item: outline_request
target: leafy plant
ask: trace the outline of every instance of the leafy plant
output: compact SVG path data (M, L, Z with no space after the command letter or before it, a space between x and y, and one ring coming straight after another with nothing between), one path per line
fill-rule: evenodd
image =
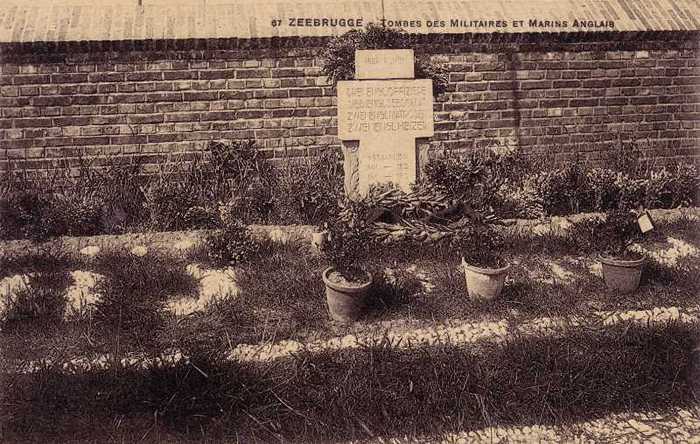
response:
M323 254L331 266L346 279L350 281L364 280L366 273L362 266L369 250L373 247L372 224L376 216L376 208L369 204L369 200L354 201L347 199L342 202L342 210L339 215L325 226L329 236L322 249Z
M66 234L73 236L85 236L99 234L105 231L103 224L103 217L105 209L105 202L98 196L76 191L72 189L54 196L51 202L52 207L59 213L65 227L66 227Z
M143 204L145 197L141 186L143 182L141 165L138 160L121 158L117 156L108 156L106 165L96 163L104 158L85 158L81 153L78 158L77 176L65 174L66 185L55 191L62 205L64 205L71 221L75 215L79 217L75 226L69 223L71 234L80 235L103 233L123 232L129 227L141 224L145 218ZM71 170L66 166L66 173Z
M698 201L698 186L700 183L697 169L694 165L680 164L673 169L664 167L660 170L651 172L645 183L646 186L644 200L644 206L654 208L672 208L680 206L688 206Z
M480 267L493 268L498 268L506 264L502 258L502 253L505 243L504 237L495 227L493 223L489 223L484 217L473 217L468 225L464 226L459 232L455 234L451 240L453 245L457 247L465 261L469 264Z
M256 148L254 141L212 141L208 147L207 163L203 167L205 174L210 178L204 188L200 187L199 193L205 196L207 201L229 205L239 218L247 222L260 221L265 221L269 218L273 208L273 191L276 187L276 173L273 166L268 162L261 151Z
M411 36L407 32L370 23L365 29L352 30L331 40L322 56L322 72L335 85L338 80L353 80L355 72L355 49L406 49L411 47ZM416 78L428 78L433 80L433 94L438 95L446 91L448 80L446 71L434 63L426 56L418 55L415 60L414 74Z
M191 208L197 206L201 203L193 189L185 182L181 182L161 175L158 180L151 182L146 189L144 205L148 212L151 224L154 229L161 230L178 230L190 228L188 214Z
M584 167L582 163L577 160L572 163L556 168L542 172L537 176L538 188L541 199L545 206L546 213L552 215L560 215L576 213L584 211L590 207L591 196L588 184L588 178Z
M237 221L231 221L224 224L223 228L215 231L207 236L204 240L204 249L208 258L215 266L222 267L232 265L237 265L248 261L259 250L259 246L257 242L251 238L246 226Z
M162 167L156 179L152 181L146 189L146 205L153 228L164 230L174 230L192 228L204 228L212 226L219 207L226 206L236 218L248 222L264 222L268 220L273 209L273 191L275 187L275 171L252 141L212 141L207 146L206 152L189 160L179 156Z
M629 254L628 249L630 245L641 237L641 232L638 225L636 214L628 209L623 209L610 210L606 213L605 222L600 226L599 237L606 247L603 249L608 253L621 257Z
M26 238L34 240L45 240L50 237L66 234L65 218L61 217L57 211L52 196L43 194L38 189L23 191L13 193L0 199L0 238L9 239L17 239Z
M292 221L300 223L317 225L332 218L338 212L338 201L343 197L343 176L340 164L340 153L336 150L326 149L317 156L292 160L287 159L278 175L277 188L275 192L275 204L279 213L281 221L288 223Z
M520 174L525 170L526 162L519 150L511 148L495 147L475 150L464 154L457 155L450 151L445 151L442 156L430 161L424 168L424 183L445 193L452 198L460 201L472 208L493 212L498 212L503 206L502 192L520 178Z

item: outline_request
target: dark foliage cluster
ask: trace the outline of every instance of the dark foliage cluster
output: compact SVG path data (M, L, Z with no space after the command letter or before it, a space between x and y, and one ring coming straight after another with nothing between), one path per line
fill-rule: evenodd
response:
M349 280L362 280L366 275L364 265L368 252L372 251L378 247L372 235L373 229L373 223L377 214L377 208L369 204L369 199L357 201L346 199L341 204L342 208L341 212L325 226L327 233L327 240L324 245L322 251L328 262L335 270Z
M343 174L341 164L341 155L339 151L331 149L325 149L318 155L311 158L289 159L280 167L277 173L277 188L274 193L275 205L279 221L293 221L297 223L318 225L332 218L338 211L338 202L343 194Z
M222 228L216 230L206 236L203 245L201 249L206 256L206 261L217 267L222 267L242 264L250 260L259 250L260 246L251 236L246 226L237 220L233 220L224 224Z
M370 23L365 29L352 30L331 40L328 45L323 55L322 73L334 84L340 80L353 80L355 73L355 50L370 49L404 49L411 48L411 35L404 31ZM416 55L414 70L415 78L433 80L433 94L436 96L446 91L448 80L447 72L440 66L432 62L427 55Z
M518 150L505 147L497 147L470 151L470 152L457 154L446 150L441 157L434 159L425 166L423 179L426 185L433 187L444 192L453 199L459 200L470 207L476 209L494 211L501 213L508 207L503 198L504 191L511 185L520 180L527 167L526 160Z
M602 253L621 258L631 256L628 247L643 237L638 222L638 215L628 208L608 210L604 215L583 220L574 224L570 238L575 247L580 251L586 253Z
M40 240L63 235L81 236L124 231L125 227L138 224L144 213L142 206L144 199L138 175L140 168L137 164L116 160L106 167L97 167L79 157L79 167L61 169L48 179L34 180L28 176L27 171L15 171L11 169L6 173L0 193L0 239L26 238Z
M457 245L464 259L467 263L478 267L491 268L498 268L506 265L503 259L505 242L504 236L493 225L481 223L477 223L472 226L467 228L460 234L456 240Z

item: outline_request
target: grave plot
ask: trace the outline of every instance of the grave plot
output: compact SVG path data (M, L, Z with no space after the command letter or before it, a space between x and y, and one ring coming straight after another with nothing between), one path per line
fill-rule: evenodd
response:
M308 240L265 243L247 260L229 268L213 265L194 242L183 250L136 245L118 251L85 247L77 254L18 254L3 259L1 292L24 307L10 309L0 332L0 351L4 365L1 379L8 389L3 394L1 419L8 437L76 436L76 423L86 439L137 439L147 433L171 441L203 434L212 439L281 439L307 441L385 439L408 440L575 439L622 439L627 435L681 440L698 433L697 411L693 400L699 324L696 281L687 279L699 266L696 219L655 220L660 234L638 245L648 254L647 271L636 294L623 295L607 290L591 256L572 250L567 236L513 231L507 254L514 266L500 297L484 304L470 300L465 290L463 269L453 251L428 244L386 250L369 259L377 284L370 307L360 321L347 325L333 322L328 315L320 275L326 263Z
M21 241L5 246L0 261L0 432L8 441L31 440L138 441L353 442L601 440L647 439L683 440L700 434L698 413L700 316L697 300L700 259L697 212L675 212L667 219L633 209L628 188L639 180L607 171L586 174L625 196L607 202L609 188L570 192L565 181L575 182L585 174L575 169L543 172L537 179L540 193L522 207L541 216L594 201L606 214L533 221L506 221L490 205L508 203L510 157L489 150L486 155L426 164L420 140L434 135L434 83L428 79L416 79L412 50L357 50L355 80L338 81L338 138L343 142L345 196L305 189L292 173L278 177L250 143L208 144L215 166L186 169L184 183L151 182L143 196L152 226L162 230L198 227L202 231L56 239L45 243ZM106 221L83 200L67 214L81 216L73 226L51 211L54 204L41 197L20 195L40 207L39 216L16 211L3 229L42 238L60 233L92 232L90 223L109 223L118 231L126 218ZM250 227L247 221L268 221L276 204L284 217L302 214L317 226ZM338 179L331 173L313 175L318 166L334 166L333 160L306 168L315 184ZM284 206L289 197L305 197L297 207ZM697 178L687 180L673 182L679 190ZM421 175L431 180L421 188ZM230 167L236 174L218 174ZM559 198L554 204L541 196Z

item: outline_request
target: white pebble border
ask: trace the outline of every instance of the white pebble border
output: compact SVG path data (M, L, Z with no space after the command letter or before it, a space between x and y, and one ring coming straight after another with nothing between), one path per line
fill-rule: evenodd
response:
M565 426L536 425L513 427L490 427L483 429L446 435L438 442L455 444L480 443L595 443L599 442L620 443L700 443L700 415L696 412L684 409L676 409L671 412L662 414L654 413L635 413L613 414L594 420L580 422ZM374 441L388 444L417 443L434 443L436 439L418 439L411 437L393 437Z
M257 344L239 344L227 356L227 360L243 362L264 362L291 356L304 350L314 353L325 351L333 351L355 349L381 341L388 341L397 347L403 349L442 344L458 345L471 344L481 341L502 342L517 336L529 335L540 336L556 335L565 327L583 326L585 322L591 321L580 318L552 318L542 317L519 324L511 324L507 320L458 323L454 321L447 325L436 325L414 328L402 328L401 323L396 323L380 332L347 335L328 339L305 342L290 340ZM618 323L629 322L649 324L673 321L684 323L696 323L700 318L700 310L682 310L676 307L655 307L655 309L623 312L605 311L594 312L594 316L602 326L610 326ZM176 363L188 358L176 350L170 350L154 360L144 359L138 356L129 356L120 360L123 365L137 365L147 368L153 365L157 366ZM88 371L92 369L104 369L110 367L113 360L111 356L105 355L93 359L77 358L63 365L64 371L73 372ZM31 373L52 364L49 360L27 362L13 371L21 373Z
M235 270L230 267L223 269L210 269L201 267L197 264L189 264L186 268L187 273L198 281L198 293L196 299L190 296L172 297L166 307L171 313L177 316L184 316L204 310L210 304L218 300L238 297L241 289L237 286ZM82 270L74 270L70 272L73 283L65 290L66 302L64 313L64 320L69 321L73 318L93 309L100 300L102 296L95 291L96 286L105 277L99 274ZM26 291L29 287L31 274L18 274L0 278L0 321L12 316L12 311L19 292ZM147 254L146 247L138 246L132 249L131 253L137 256L143 256Z
M357 348L380 339L385 339L401 348L443 344L468 344L484 340L503 341L514 335L541 335L554 334L565 326L582 326L585 320L574 318L551 318L543 317L517 325L510 325L507 320L466 323L450 326L439 325L400 331L388 328L381 337L376 334L351 334L326 340L304 342L285 340L274 343L247 345L241 343L228 358L242 361L264 361L276 359L305 350L313 352ZM606 311L595 312L593 316L603 325L608 326L627 321L646 323L655 323L673 321L688 323L698 321L700 310L682 312L678 307L655 307L654 309L622 312Z

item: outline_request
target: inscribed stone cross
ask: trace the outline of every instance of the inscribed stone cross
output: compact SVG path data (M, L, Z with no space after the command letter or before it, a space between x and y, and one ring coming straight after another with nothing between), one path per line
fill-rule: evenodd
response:
M413 79L413 50L358 50L356 54L356 76L359 80L338 82L338 128L339 138L344 141L359 141L359 149L355 162L349 162L346 154L346 193L351 197L360 197L366 194L371 185L390 182L407 191L415 181L417 173L416 150L416 138L433 136L433 110L432 79Z

